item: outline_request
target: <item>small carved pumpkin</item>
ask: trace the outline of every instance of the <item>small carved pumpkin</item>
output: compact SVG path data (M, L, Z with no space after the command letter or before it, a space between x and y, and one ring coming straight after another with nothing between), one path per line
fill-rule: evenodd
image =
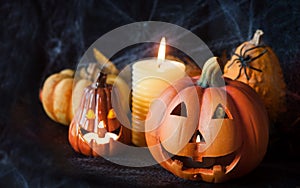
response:
M252 87L259 95L262 99L266 107L271 121L275 121L280 113L285 110L285 97L286 93L285 91L286 85L283 76L279 61L275 53L270 47L266 46L260 44L260 36L264 33L260 30L257 30L252 40L245 42L238 46L231 58L227 63L224 68L224 76L231 79L240 81L245 83Z
M131 134L130 130L120 124L112 107L111 100L111 95L112 85L106 84L106 76L102 72L94 85L93 84L85 89L84 94L82 98L80 106L76 113L76 114L71 123L69 129L69 141L74 150L85 155L90 156L109 156L114 155L120 152L116 142L121 142L127 144L130 142L131 138L130 139Z
M66 69L54 74L49 76L45 81L43 87L40 91L39 96L46 114L53 120L64 125L69 125L76 111L79 106L84 89L93 83L91 82L97 79L97 73L100 71L110 74L107 77L107 82L113 84L117 79L116 84L120 89L125 89L123 88L127 86L121 78L117 78L118 70L113 63L108 60L101 52L93 48L94 56L98 63L90 63L78 68L78 72L74 80L74 71L70 69Z
M152 155L161 166L179 177L192 180L201 180L209 182L223 182L229 179L236 178L245 175L256 167L262 160L266 152L268 141L268 118L265 108L258 95L250 87L243 83L226 79L226 86L220 87L201 88L200 86L191 84L184 78L165 90L155 102L151 105L146 122L146 138L147 144Z

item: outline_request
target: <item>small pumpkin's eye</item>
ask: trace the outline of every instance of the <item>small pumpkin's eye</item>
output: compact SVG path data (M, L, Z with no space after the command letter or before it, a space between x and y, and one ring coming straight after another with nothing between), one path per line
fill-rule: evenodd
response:
M171 113L171 115L173 115L187 117L187 110L186 106L184 102L182 102L176 106Z
M215 110L213 115L212 119L232 119L230 113L229 115L221 104L218 104L218 105Z

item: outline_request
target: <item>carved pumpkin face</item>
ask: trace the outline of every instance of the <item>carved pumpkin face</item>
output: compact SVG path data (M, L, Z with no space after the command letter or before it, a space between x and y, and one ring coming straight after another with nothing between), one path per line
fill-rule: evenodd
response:
M81 105L77 111L75 116L72 121L69 130L69 141L74 149L76 151L85 155L90 156L109 156L114 155L120 152L118 146L117 142L121 142L127 144L130 142L130 130L125 127L123 127L117 119L114 111L111 104L111 92L112 86L106 84L106 75L101 74L98 79L96 83L86 88L83 96L81 101Z
M159 99L151 105L149 117L146 122L146 129L151 131L146 132L146 140L152 155L165 169L180 177L192 180L201 180L209 182L221 182L244 175L257 166L262 159L266 151L268 140L268 119L264 107L257 94L248 86L239 82L227 80L227 85L223 87L216 87L204 89L198 86L192 85L186 85L184 79L174 85L174 87L170 87L161 95ZM159 114L163 112L163 116Z

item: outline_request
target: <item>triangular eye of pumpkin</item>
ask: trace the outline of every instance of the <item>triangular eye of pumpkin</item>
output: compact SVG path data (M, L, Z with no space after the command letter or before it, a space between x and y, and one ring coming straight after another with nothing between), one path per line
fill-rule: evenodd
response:
M187 117L187 110L186 106L184 102L182 102L176 106L171 113L171 115L173 115Z
M232 119L230 115L230 113L229 115L221 104L218 104L218 105L215 110L213 115L212 119Z

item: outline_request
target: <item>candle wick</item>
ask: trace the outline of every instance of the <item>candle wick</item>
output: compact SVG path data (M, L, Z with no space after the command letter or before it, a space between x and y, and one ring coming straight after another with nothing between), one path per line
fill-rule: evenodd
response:
M160 59L157 59L158 68L160 68L162 63L163 63L164 60Z

